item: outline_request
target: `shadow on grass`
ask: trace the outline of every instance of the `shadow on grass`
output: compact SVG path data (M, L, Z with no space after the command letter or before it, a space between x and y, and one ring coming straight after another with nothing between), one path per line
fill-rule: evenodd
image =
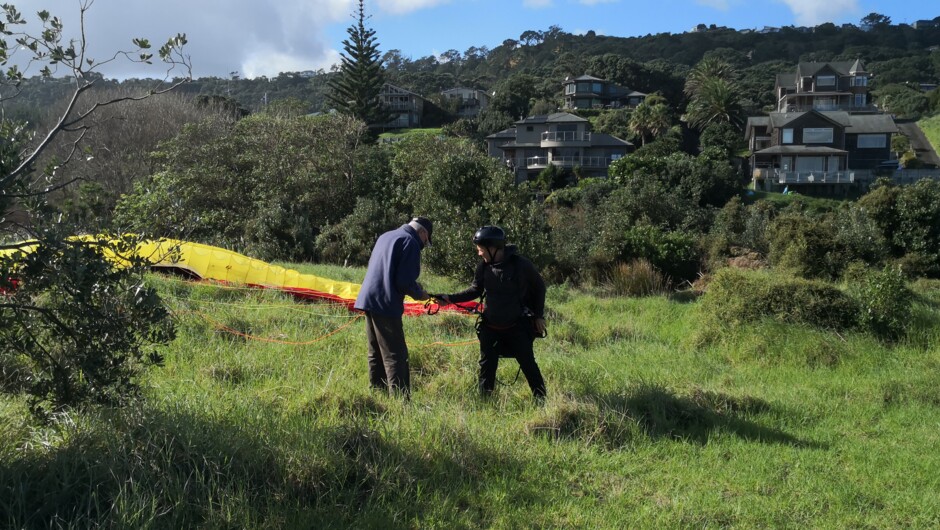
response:
M378 433L361 418L339 425L297 432L275 422L221 418L214 422L187 413L142 410L114 414L80 427L65 426L56 443L28 447L12 459L0 460L0 527L19 528L78 527L175 528L208 527L345 528L408 528L418 521L450 519L449 528L489 527L494 511L482 501L486 483L506 483L505 476L523 476L523 463L478 447L464 437L453 435L428 449ZM549 503L536 486L520 480L513 483L510 496L528 504Z
M815 442L802 440L783 431L763 426L740 416L762 413L770 410L770 405L766 401L750 397L739 398L719 393L696 390L689 396L678 396L662 386L642 385L628 395L607 395L598 397L597 402L601 409L608 409L633 419L646 435L654 439L668 438L688 441L704 445L714 433L727 433L750 441L790 445L795 447L822 448L826 446Z
M809 448L826 448L823 444L802 440L777 429L767 428L745 417L769 412L770 404L754 397L738 397L697 389L686 397L677 396L665 388L645 384L626 394L584 395L581 399L572 397L554 402L526 423L526 430L530 435L557 440L577 441L611 450L626 448L642 439L669 439L686 441L704 445L715 434L729 434L751 441Z

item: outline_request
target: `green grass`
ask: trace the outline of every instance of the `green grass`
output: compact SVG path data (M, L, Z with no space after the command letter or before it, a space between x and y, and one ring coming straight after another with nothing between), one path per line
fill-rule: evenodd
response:
M407 129L397 130L393 132L387 132L379 134L379 138L386 139L393 139L402 138L413 135L424 134L441 134L441 128L413 128L411 129Z
M918 121L918 124L933 148L936 152L940 153L940 115L935 115L935 116L924 118Z
M701 347L693 339L701 322L697 302L679 302L666 297L632 298L600 297L560 286L549 289L550 337L536 342L536 353L551 395L543 407L535 405L524 381L498 388L494 400L482 401L475 394L477 346L441 345L474 339L472 318L452 313L405 319L412 359L414 394L410 402L368 391L362 320L319 342L303 345L350 322L354 315L326 304L300 304L275 292L229 289L153 278L179 318L179 338L165 350L167 364L147 375L145 401L126 410L61 417L54 428L39 428L26 420L22 401L0 398L0 527L44 527L431 528L780 528L927 528L940 526L940 392L940 282L920 282L911 338L888 345L869 337L770 323L752 324ZM361 277L363 272L297 265L306 272ZM499 369L500 381L511 382L518 365L508 360ZM281 344L249 339L219 329L220 325ZM443 289L457 286L434 277L427 282Z

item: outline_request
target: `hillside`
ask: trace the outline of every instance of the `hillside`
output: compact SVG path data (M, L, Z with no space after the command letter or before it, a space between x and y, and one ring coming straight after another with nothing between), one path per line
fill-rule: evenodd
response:
M661 297L626 299L559 286L549 289L550 337L535 346L551 395L543 407L535 406L512 361L502 363L496 399L482 402L474 393L476 358L472 319L461 315L420 316L405 321L412 352L414 395L410 403L368 392L362 325L346 310L319 304L303 305L276 293L196 284L151 277L176 314L181 335L166 351L166 365L148 375L146 401L123 412L61 416L52 429L27 424L21 402L0 399L0 525L19 528L55 526L301 528L462 528L501 527L636 528L689 527L936 527L940 522L937 390L940 380L940 283L920 282L912 331L898 344L881 343L869 336L763 322L733 331L711 344L700 343L700 303ZM326 275L343 271L343 279L358 280L362 269L304 269ZM431 278L432 291L455 288L447 279Z
M875 89L893 84L940 83L940 61L935 50L940 44L940 28L915 28L907 24L880 25L866 31L852 24L841 28L829 23L812 28L782 27L766 32L713 27L693 32L626 37L603 36L590 32L584 35L570 34L558 26L524 32L517 38L510 36L497 48L471 47L464 51L448 50L437 56L414 58L402 55L400 50L381 49L381 35L377 35L389 81L429 98L445 89L462 86L491 90L515 76L532 75L540 81L535 88L539 98L559 95L564 77L589 73L646 93L660 92L678 107L682 102L682 88L687 71L707 54L719 55L740 70L743 96L754 111L772 102L773 75L800 61L863 60L875 77ZM333 73L322 71L284 72L275 77L253 79L208 77L197 79L184 88L187 94L231 98L245 109L255 111L278 100L293 99L306 103L310 111L325 110L327 83ZM57 86L34 78L26 84L18 106L7 109L7 117L40 118L43 109L59 100L68 84ZM104 88L149 86L153 80L130 79L122 82L102 79L98 84Z

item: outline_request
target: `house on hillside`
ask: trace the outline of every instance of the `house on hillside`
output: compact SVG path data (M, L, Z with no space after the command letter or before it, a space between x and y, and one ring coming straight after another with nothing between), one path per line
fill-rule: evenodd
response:
M382 127L389 128L405 128L420 127L424 110L425 100L422 96L386 82L382 88L379 97L382 104L394 117Z
M840 110L852 112L878 112L871 103L869 93L871 74L866 71L860 59L852 62L813 62L799 63L793 72L783 73L776 76L775 91L777 99L776 112L799 112L811 110L828 111Z
M484 90L473 89L462 87L458 87L440 92L443 96L449 99L458 99L457 113L460 118L472 118L477 116L488 107L490 97Z
M514 126L486 137L487 148L489 155L500 159L514 172L517 183L531 179L551 165L571 169L578 168L581 176L606 177L609 164L634 150L631 143L609 135L591 132L589 120L564 112L546 115L532 116L516 122Z
M755 186L770 191L778 191L783 188L828 195L844 195L863 176L868 179L881 162L890 159L891 136L898 131L891 115L876 113L854 114L843 111L826 111L810 110L801 112L772 112L768 116L752 117L747 120L745 135L751 155L750 160Z
M635 107L645 100L646 94L626 88L606 80L587 75L583 75L576 78L568 78L563 82L564 92L564 109L573 109L612 108Z

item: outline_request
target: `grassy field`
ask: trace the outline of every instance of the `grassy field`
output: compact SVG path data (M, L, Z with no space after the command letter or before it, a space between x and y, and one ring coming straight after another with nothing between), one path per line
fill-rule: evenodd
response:
M919 282L916 315L909 337L897 345L882 344L871 337L765 323L743 328L704 346L699 339L699 303L660 297L637 299L602 297L563 286L549 289L550 338L536 342L536 354L548 384L549 400L538 407L523 380L513 383L517 363L504 361L495 398L484 402L475 393L477 351L470 317L456 313L405 319L412 357L414 397L407 401L368 391L362 321L343 309L324 304L301 304L274 292L226 288L153 277L179 319L179 338L166 349L166 366L147 375L145 401L124 411L59 417L55 429L32 426L20 401L0 399L0 527L400 528L937 528L940 522L940 282ZM309 267L305 271L356 281L363 270ZM445 291L456 287L447 279L431 278L430 291Z
M918 124L922 130L935 151L940 153L940 115L922 119L918 121Z

